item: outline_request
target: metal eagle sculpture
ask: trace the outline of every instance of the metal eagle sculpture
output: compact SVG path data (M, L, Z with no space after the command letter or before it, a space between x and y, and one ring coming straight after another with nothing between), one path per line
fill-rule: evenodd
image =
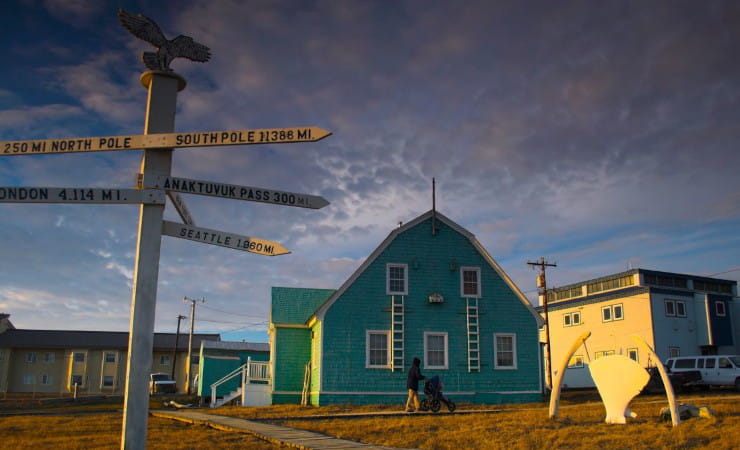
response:
M155 22L142 14L134 15L119 8L118 15L121 25L136 37L149 43L157 48L157 52L143 52L142 59L145 66L150 70L167 71L171 72L170 64L174 58L183 57L198 62L207 62L210 58L210 48L196 42L190 36L180 35L169 41Z

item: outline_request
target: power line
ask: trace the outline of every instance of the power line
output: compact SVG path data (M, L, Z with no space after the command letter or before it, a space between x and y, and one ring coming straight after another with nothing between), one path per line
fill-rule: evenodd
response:
M258 317L251 314L247 314L228 311L223 310L204 305L201 305L201 308L203 308L215 311L226 314L233 315L237 315L247 317Z

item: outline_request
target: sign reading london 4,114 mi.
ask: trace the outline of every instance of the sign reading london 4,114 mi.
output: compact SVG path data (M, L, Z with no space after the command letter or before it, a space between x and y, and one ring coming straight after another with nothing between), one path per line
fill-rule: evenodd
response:
M0 186L0 202L5 203L70 203L93 204L165 204L165 195L163 190L149 190L106 188L64 188L42 187L18 187Z
M162 223L162 233L169 236L235 249L268 256L273 256L291 253L279 243L257 238L230 233L173 222L165 220Z
M158 148L175 148L289 143L312 142L319 141L333 133L317 127L294 127L292 128L282 128L179 133L168 133L77 138L12 141L0 141L0 156L85 152L134 150Z

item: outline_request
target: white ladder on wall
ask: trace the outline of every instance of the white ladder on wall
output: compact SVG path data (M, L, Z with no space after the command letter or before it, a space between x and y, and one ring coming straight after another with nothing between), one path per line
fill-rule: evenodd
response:
M479 319L478 298L467 298L466 310L467 320L468 355L468 372L480 371L480 358L479 335Z
M393 371L397 370L404 371L404 296L391 296L392 304L392 357L392 369Z

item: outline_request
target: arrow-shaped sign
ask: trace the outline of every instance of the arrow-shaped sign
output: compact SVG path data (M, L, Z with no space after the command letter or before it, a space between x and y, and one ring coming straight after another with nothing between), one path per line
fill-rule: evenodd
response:
M136 150L155 148L176 148L288 143L313 142L320 140L332 134L331 132L317 127L294 127L284 128L220 131L180 133L165 133L141 135L129 135L77 138L14 141L0 141L0 156L38 154Z
M270 256L288 254L291 252L278 243L253 237L240 235L209 229L182 224L164 220L162 227L162 233L169 236L210 244L263 255Z
M155 176L144 179L142 184L148 188L156 188L185 193L234 199L314 209L319 209L330 204L324 197L269 189L265 188L244 186L165 176Z
M65 188L43 187L16 187L0 186L0 202L5 203L66 203L89 204L165 204L165 192L161 190L152 190L105 188Z

